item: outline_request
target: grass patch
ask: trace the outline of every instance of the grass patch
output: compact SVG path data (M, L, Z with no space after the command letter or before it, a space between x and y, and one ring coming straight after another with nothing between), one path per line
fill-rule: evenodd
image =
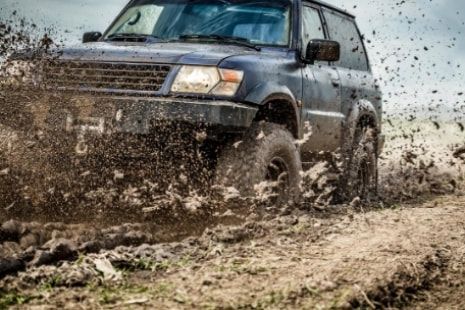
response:
M162 281L162 282L159 283L154 287L153 292L156 297L163 298L167 298L174 294L176 289L176 286L172 283Z
M39 287L40 292L41 291L50 291L59 286L62 285L62 277L59 275L54 275Z
M152 287L130 284L125 284L117 286L97 286L91 289L98 297L99 305L107 305L119 303L138 295L144 294L156 299L171 299L182 304L186 303L188 299L180 294L176 292L176 287L173 283L161 281Z
M31 300L37 298L34 296L32 296L20 294L16 292L0 292L0 310L7 309L12 306L15 306L27 304Z
M183 268L189 265L192 261L190 257L186 256L176 261L168 260L160 261L156 261L148 259L139 259L134 262L130 265L129 269L144 270L155 272L158 271L166 271L170 269L179 268Z
M112 304L123 301L128 297L141 294L148 293L149 289L148 287L134 284L124 283L117 285L90 283L86 286L87 290L93 294L91 295L97 296L98 301L101 305L105 305Z
M224 265L220 265L216 267L216 271L221 273L226 272L233 272L239 274L245 274L256 275L265 273L269 272L269 268L262 266L257 265L254 263L247 261L239 260L235 260L237 261L233 261L229 264Z

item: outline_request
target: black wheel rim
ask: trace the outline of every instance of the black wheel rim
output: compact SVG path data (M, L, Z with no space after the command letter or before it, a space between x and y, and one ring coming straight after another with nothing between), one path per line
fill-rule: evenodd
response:
M274 184L272 188L273 192L281 196L289 191L290 185L289 169L285 161L280 157L274 157L270 162L267 167L266 181L273 182Z
M376 138L373 138L372 133L368 128L360 129L360 132L356 134L356 140L355 140L353 156L349 165L348 178L349 176L347 191L344 197L351 199L358 197L364 200L370 199L372 191L376 188L377 176L376 166L377 162L375 153Z

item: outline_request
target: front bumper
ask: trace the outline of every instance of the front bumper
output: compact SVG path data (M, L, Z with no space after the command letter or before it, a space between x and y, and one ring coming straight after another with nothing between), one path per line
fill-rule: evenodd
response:
M190 100L171 98L111 98L111 104L114 108L113 117L107 117L110 124L110 131L115 131L121 133L149 134L154 127L167 122L180 122L211 127L220 127L226 130L236 131L250 127L258 109L242 104L226 101L212 101Z
M1 122L14 127L21 126L25 129L74 133L96 134L102 136L119 133L139 135L145 135L149 134L158 127L175 123L186 123L194 126L219 128L223 131L239 132L251 126L258 109L248 105L222 100L201 100L165 97L93 96L89 94L65 93L35 93L26 95L23 99L16 94L4 94L4 100L2 104Z

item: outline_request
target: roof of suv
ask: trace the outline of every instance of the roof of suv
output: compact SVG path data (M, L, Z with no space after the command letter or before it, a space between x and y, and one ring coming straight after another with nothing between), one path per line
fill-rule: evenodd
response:
M352 18L355 18L355 16L347 11L337 7L331 4L327 3L323 1L317 0L301 0L304 2L312 2L318 4L322 6L338 12L348 16Z

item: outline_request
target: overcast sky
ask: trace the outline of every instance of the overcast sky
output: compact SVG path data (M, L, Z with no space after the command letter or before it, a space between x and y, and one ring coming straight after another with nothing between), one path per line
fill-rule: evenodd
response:
M446 111L451 112L455 109L460 109L453 116L464 119L465 96L459 94L465 91L465 1L461 0L326 0L328 2L348 10L356 15L361 29L365 35L372 64L376 73L383 81L383 88L387 102L386 109L389 113L402 112L404 116L423 110ZM55 38L64 38L68 44L78 43L83 32L93 30L103 31L125 4L128 0L0 0L2 4L0 8L0 19L7 20L12 17L12 12L16 10L19 17L23 17L39 26L38 35L51 30Z

